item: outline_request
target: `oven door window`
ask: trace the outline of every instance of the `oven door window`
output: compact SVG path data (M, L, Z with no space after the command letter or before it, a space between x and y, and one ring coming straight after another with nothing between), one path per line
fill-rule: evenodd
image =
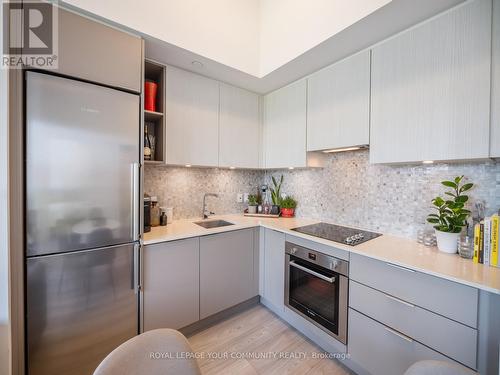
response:
M293 307L332 332L338 335L338 311L339 305L338 301L339 291L339 275L336 273L296 257L290 256L290 262L299 267L289 264L289 305ZM324 276L324 278L317 277L314 273Z

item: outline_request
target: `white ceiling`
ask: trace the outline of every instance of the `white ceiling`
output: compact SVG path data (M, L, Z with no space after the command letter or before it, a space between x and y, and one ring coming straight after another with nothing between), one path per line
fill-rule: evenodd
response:
M321 68L352 54L464 1L464 0L317 0L312 1L298 0L149 0L66 0L62 5L144 36L146 43L146 57L173 65L259 93L266 93L305 76ZM202 68L194 66L193 61L203 62Z
M296 0L260 0L260 27L259 52L260 56L259 69L259 77L265 76L331 37L377 10L392 0L316 0L312 1Z

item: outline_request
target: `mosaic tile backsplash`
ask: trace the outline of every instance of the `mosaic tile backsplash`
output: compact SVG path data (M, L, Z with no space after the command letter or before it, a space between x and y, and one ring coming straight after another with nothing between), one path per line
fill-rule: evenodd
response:
M298 199L297 216L329 220L340 224L360 227L379 232L414 238L417 230L425 225L425 219L430 210L430 200L444 191L440 181L464 174L475 186L469 193L471 202L481 200L486 203L486 215L495 212L500 208L500 163L490 161L477 163L420 165L369 165L369 150L329 154L325 168L287 171L257 171L147 166L145 170L145 190L148 194L158 196L161 206L174 207L174 219L200 217L204 192L220 193L220 198L208 198L208 208L218 214L239 213L247 206L234 202L238 192L255 192L257 187L263 183L270 183L271 176L284 175L283 192Z
M217 193L219 198L207 197L207 208L217 214L240 213L246 208L246 204L236 202L237 193L254 192L262 181L264 175L262 171L217 169L211 168L194 168L159 166L152 166L148 165L145 169L144 180L144 191L151 196L157 196L161 207L174 207L174 219L201 218L203 195L207 193Z

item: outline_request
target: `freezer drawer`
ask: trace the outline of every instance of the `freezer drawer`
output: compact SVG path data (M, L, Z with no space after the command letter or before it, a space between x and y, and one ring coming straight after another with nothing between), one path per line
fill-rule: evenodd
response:
M140 141L139 96L95 85L35 72L27 72L26 109L26 186L27 256L96 248L132 242L138 239L139 173L139 147Z
M138 333L138 296L134 290L137 280L134 258L138 258L133 244L114 247L32 258L27 259L27 343L29 375L91 375L96 367L105 356L120 344Z

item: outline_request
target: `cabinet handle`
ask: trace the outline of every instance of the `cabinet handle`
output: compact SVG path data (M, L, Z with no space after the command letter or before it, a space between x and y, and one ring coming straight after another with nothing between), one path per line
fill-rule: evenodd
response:
M140 287L139 262L139 249L140 245L138 244L134 244L133 255L133 285L134 293L137 294L139 293L141 286Z
M409 307L413 308L416 306L412 304L395 297L394 297L390 295L385 294L386 297L401 304L405 305Z
M414 270L410 269L404 267L389 263L387 263L385 264L391 267L399 269L405 271L413 273L415 272Z
M410 343L414 342L413 341L413 339L390 328L384 326L385 330L402 339Z

